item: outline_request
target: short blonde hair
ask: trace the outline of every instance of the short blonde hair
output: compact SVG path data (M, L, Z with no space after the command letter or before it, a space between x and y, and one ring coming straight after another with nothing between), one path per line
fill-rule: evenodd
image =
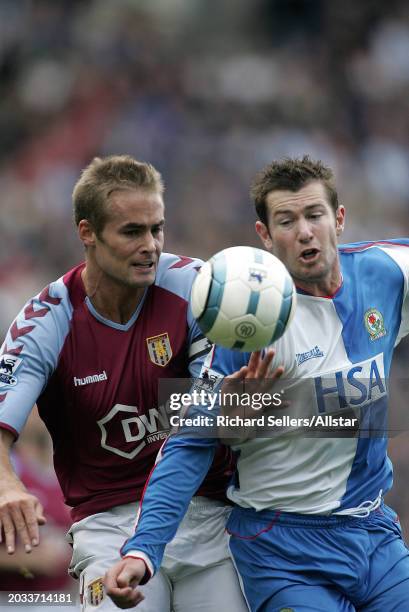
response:
M77 226L81 220L85 219L91 224L97 235L101 234L108 217L107 205L110 195L115 191L126 189L143 189L163 194L164 186L161 175L151 164L138 161L129 155L116 155L103 158L95 157L88 166L84 168L79 179L74 188L72 196L75 222Z

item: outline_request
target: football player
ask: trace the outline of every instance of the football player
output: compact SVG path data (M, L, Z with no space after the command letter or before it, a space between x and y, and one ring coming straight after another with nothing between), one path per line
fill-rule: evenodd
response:
M255 228L264 246L284 262L297 285L298 299L296 314L286 333L275 344L276 357L271 351L251 355L216 347L208 361L215 376L233 375L237 380L265 378L268 367L283 364L287 379L302 390L305 411L313 420L333 413L356 416L360 428L349 433L333 430L311 438L303 428L284 429L277 435L240 439L233 447L238 451L237 476L227 494L236 505L227 524L232 555L243 580L245 595L253 612L343 612L409 609L409 551L403 542L397 514L383 502L383 495L392 487L392 467L388 458L385 425L388 394L387 383L394 347L409 330L408 288L409 268L409 239L350 244L337 248L337 240L344 228L345 210L338 200L331 169L307 156L274 162L258 175L251 189L259 218ZM124 608L137 597L138 589L127 588L122 579L125 571L129 586L158 572L165 543L171 538L192 494L208 468L218 446L217 438L172 437L167 441L147 487L135 535L122 548L123 559L105 576L108 590ZM135 557L147 555L150 570Z
M68 534L74 550L69 573L79 579L83 609L114 610L116 605L105 594L102 581L106 569L116 561L121 542L133 532L138 501L158 451L169 431L169 419L164 407L158 405L158 379L197 376L210 346L199 330L189 308L190 287L202 262L194 259L163 253L164 227L163 183L160 174L150 165L126 156L114 156L103 159L95 158L83 172L73 192L75 222L85 251L85 262L72 269L28 301L11 326L1 350L0 387L1 476L0 485L0 523L8 553L13 554L18 534L28 552L39 543L39 526L46 521L39 500L22 486L7 457L35 402L53 440L55 469L74 522ZM180 534L170 546L162 570L141 592L141 609L150 612L177 610L191 612L197 604L201 610L247 610L227 547L225 524L231 508L224 495L233 464L231 451L224 446L217 455L188 512Z

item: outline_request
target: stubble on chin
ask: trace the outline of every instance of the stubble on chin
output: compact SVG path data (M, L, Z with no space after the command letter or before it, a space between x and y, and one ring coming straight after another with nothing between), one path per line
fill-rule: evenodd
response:
M319 282L326 276L328 272L327 268L318 264L316 267L314 266L310 268L306 267L301 267L294 271L294 273L290 271L290 273L294 280L297 281L312 283Z
M154 284L156 276L156 275L151 276L153 277L148 277L137 279L132 279L129 283L129 287L131 287L135 289L148 287Z

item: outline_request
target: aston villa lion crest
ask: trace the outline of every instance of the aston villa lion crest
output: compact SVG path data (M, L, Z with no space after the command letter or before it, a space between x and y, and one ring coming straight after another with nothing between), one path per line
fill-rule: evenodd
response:
M370 340L376 340L386 335L386 330L384 324L383 316L380 311L374 308L370 308L365 312L364 319L366 328L370 336Z
M86 591L87 603L91 606L95 607L100 605L104 599L105 593L102 578L98 578L89 583L88 583Z
M156 365L163 367L167 365L172 357L172 350L168 333L164 333L153 337L150 337L146 339L150 360Z

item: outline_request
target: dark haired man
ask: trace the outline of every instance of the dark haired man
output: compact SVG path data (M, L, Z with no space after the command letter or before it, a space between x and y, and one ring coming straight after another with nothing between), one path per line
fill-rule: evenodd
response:
M344 227L345 208L338 204L331 170L307 156L273 163L256 177L252 190L259 218L255 227L265 247L281 259L297 284L298 300L296 314L287 332L275 344L276 358L268 350L265 357L216 348L207 359L216 377L233 373L233 379L264 378L268 365L283 364L288 378L301 390L302 407L313 424L317 417L337 413L356 416L361 428L360 435L319 437L306 437L303 425L270 437L242 439L233 446L239 453L236 479L227 494L236 505L227 523L232 554L243 580L245 594L253 612L352 612L356 610L373 612L409 609L409 552L402 540L398 517L382 500L392 484L392 468L386 452L386 435L371 435L372 428L383 426L387 405L387 382L394 346L409 330L408 286L409 268L409 239L347 245L337 249L337 239ZM218 442L214 439L174 437L166 443L161 460L151 477L135 536L123 546L123 555L147 553L155 570L159 566L164 542L171 537L189 495L205 473ZM137 560L125 559L106 575L107 590L121 596L115 580L126 565L129 578L146 578L145 569ZM170 496L166 497L167 476L178 474ZM165 512L175 520L164 527ZM122 600L125 604L135 593L126 592ZM183 492L176 484L183 480Z
M35 402L53 440L55 470L74 521L70 531L74 551L70 571L79 579L83 610L115 610L115 605L104 593L102 578L107 568L118 558L118 549L126 535L131 535L139 498L158 451L169 430L168 414L158 404L158 382L159 378L197 376L210 344L200 333L189 309L190 287L200 265L198 260L162 253L164 238L163 186L160 174L150 165L126 156L114 156L103 159L95 158L83 172L73 192L74 213L80 239L85 247L85 262L71 270L27 303L9 330L0 357L12 370L3 369L0 379L0 522L8 552L13 555L17 533L28 551L39 543L39 526L45 521L39 500L27 491L13 471L8 456L13 440L18 436ZM224 502L224 493L232 468L231 450L221 450L190 508L181 536L170 545L167 566L138 599L146 612L170 612L171 608L190 612L197 605L210 612L217 608L234 611L247 609L227 550L224 529L230 507Z

